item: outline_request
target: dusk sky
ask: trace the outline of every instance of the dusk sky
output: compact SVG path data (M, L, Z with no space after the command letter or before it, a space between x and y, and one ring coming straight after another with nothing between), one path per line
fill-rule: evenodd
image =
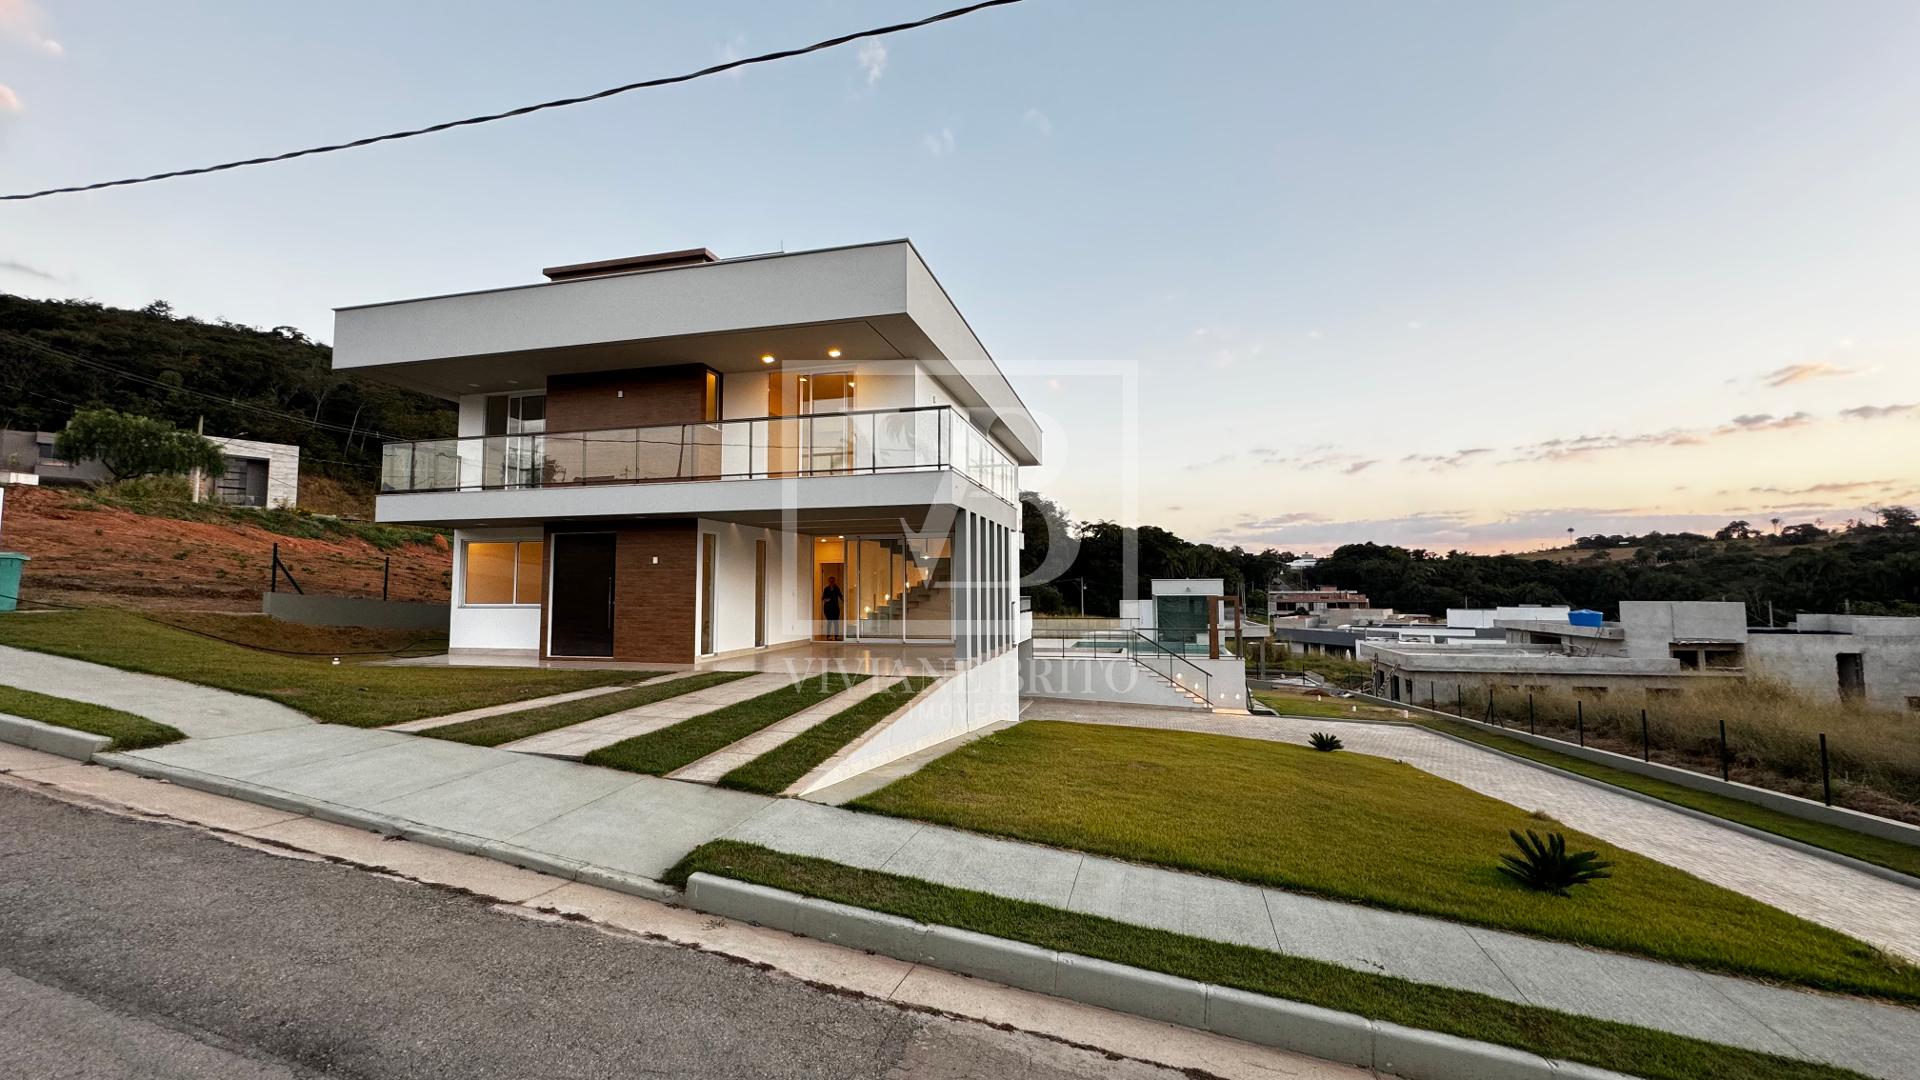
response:
M118 191L0 205L0 291L136 307L162 297L183 313L331 336L333 306L530 282L545 265L704 245L726 257L910 236L1047 429L1048 463L1023 478L1081 518L1138 518L1195 539L1316 551L1363 538L1438 549L1520 550L1579 533L1714 528L1730 519L1839 522L1887 502L1920 502L1920 4L1910 3L1193 3L1033 0L929 29L686 85L389 146ZM252 156L519 105L932 13L959 0L555 4L439 2L77 4L0 0L0 188L14 192Z

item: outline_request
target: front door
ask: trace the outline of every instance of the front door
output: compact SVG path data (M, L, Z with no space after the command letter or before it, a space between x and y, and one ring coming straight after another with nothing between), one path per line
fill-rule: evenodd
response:
M610 658L614 652L615 533L554 533L551 538L552 575L549 596L549 655L557 657Z

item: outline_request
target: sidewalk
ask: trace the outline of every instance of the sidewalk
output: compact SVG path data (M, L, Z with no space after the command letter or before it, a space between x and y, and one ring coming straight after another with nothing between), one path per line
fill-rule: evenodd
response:
M312 718L277 703L157 676L139 674L48 654L0 646L0 684L121 710L172 726L193 739L314 725Z
M798 800L783 800L389 732L309 724L204 738L139 752L101 755L102 763L200 788L422 839L568 875L645 885L702 842L721 837L1181 933L1319 959L1352 968L1846 1067L1889 1080L1920 1078L1920 1010L1779 988L1568 945L865 814ZM139 677L85 665L100 688ZM173 683L175 696L189 699L203 692Z

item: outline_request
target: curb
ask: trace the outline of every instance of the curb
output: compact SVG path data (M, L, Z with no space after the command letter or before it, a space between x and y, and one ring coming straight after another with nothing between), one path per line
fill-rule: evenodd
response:
M677 904L682 900L680 891L660 882L600 866L583 863L468 834L426 826L395 817L290 794L215 775L119 753L98 755L96 763L138 775L333 823L462 853L480 856L566 880L590 884L660 902Z
M1349 719L1278 714L1281 719L1359 724L1416 730L1550 773L1618 794L1879 878L1914 889L1920 889L1920 877L1730 819L1629 788L1407 720L1385 720L1357 717ZM1787 815L1812 823L1848 827L1837 822L1825 822L1795 814ZM1512 736L1520 733L1488 727L1488 734ZM1450 714L1433 714L1444 719L1479 724ZM1755 807L1789 813L1779 808L1749 801ZM1851 830L1875 838L1894 839L1859 830ZM1735 796L1696 789L1730 798ZM1540 747L1556 753L1557 747Z
M95 754L106 749L113 741L110 737L58 726L8 714L0 714L0 741L85 762L90 761Z
M932 925L701 872L690 877L683 899L694 910L870 951L912 963L930 965L1040 993L1417 1080L1559 1080L1571 1076L1594 1080L1626 1080L1624 1075L1496 1045L1369 1019L1361 1016L1171 976L939 925Z

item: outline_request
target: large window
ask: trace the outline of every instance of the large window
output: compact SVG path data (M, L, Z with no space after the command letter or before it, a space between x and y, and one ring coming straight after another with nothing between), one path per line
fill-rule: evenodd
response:
M514 542L468 542L465 546L465 575L463 603L467 605L537 605L541 601L543 542L538 540Z
M542 392L488 395L485 405L485 434L489 436L536 434L545 431L546 394Z

